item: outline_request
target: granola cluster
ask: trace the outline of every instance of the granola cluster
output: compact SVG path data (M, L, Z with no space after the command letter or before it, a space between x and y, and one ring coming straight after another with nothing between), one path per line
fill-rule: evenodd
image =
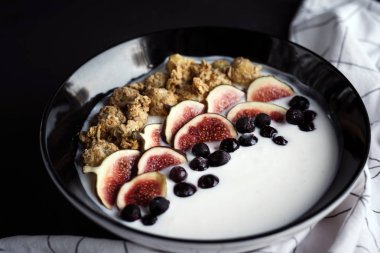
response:
M202 102L204 101L209 91L216 86L223 84L233 84L248 85L260 75L260 66L252 64L250 60L240 57L235 58L231 63L225 60L216 60L211 64L203 60L198 64L192 59L175 54L170 56L166 66L167 73L157 72L147 77L143 82L137 82L115 89L105 105L99 112L96 117L95 123L86 131L80 133L80 139L85 147L83 154L83 159L85 164L91 166L98 166L110 154L120 149L139 149L140 144L137 133L143 128L147 121L149 115L166 116L171 107L184 100L194 100Z

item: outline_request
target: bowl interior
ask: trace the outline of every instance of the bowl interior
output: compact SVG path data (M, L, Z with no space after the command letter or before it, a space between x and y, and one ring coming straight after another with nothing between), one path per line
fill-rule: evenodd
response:
M315 216L347 193L362 170L368 154L370 139L370 131L368 117L364 106L358 94L348 80L330 64L313 53L295 44L260 33L229 28L191 28L172 30L154 33L131 40L113 48L92 59L72 75L58 90L46 108L41 127L41 148L46 166L52 178L58 187L69 200L85 214L103 226L122 237L121 230L131 230L127 228L122 228L103 213L87 195L80 182L74 163L75 156L78 145L78 134L83 124L94 105L113 89L137 78L163 62L165 58L171 54L176 53L192 56L200 56L221 55L233 57L243 56L256 62L265 64L295 76L303 83L315 90L326 102L326 109L330 111L341 134L341 160L335 179L326 193L315 206L296 221L283 228L263 234L255 235L251 238L259 238L291 227L301 223ZM93 64L100 64L111 57L120 63L120 67L129 71L122 71L104 67L104 72L97 73L86 81L82 78ZM114 81L103 82L102 75L114 75ZM141 233L136 231L128 231L137 234Z

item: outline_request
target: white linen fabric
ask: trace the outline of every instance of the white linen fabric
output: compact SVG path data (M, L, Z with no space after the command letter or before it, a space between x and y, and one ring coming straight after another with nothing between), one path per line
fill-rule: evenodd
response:
M369 157L364 171L355 188L344 202L330 215L317 224L298 246L294 252L326 252L343 253L380 252L380 6L379 2L371 0L305 0L291 26L291 40L310 49L323 57L335 66L347 77L357 90L366 106L371 124L371 145Z
M372 134L372 140L369 158L364 171L356 184L354 189L343 203L330 214L317 224L294 236L283 243L252 252L271 253L285 253L289 252L304 253L351 253L380 252L380 4L372 0L305 0L301 6L291 26L291 40L310 49L325 58L340 70L353 84L363 99L370 118ZM17 236L0 239L0 252L15 252L19 253L28 252L52 253L69 252L77 253L96 252L120 252L125 253L156 252L122 240L112 240L73 236L60 236Z

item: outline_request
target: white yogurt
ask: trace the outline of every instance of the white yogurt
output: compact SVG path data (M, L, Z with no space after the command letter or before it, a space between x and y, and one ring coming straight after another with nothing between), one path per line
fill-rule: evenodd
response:
M181 164L189 173L187 181L196 185L200 176L207 174L216 175L220 181L216 187L209 189L203 189L199 188L193 196L186 198L180 198L174 195L173 190L175 183L168 178L167 182L168 190L167 197L171 202L170 207L167 212L158 217L157 223L152 226L145 226L140 222L124 223L128 226L154 234L191 239L211 239L232 238L260 233L281 227L297 219L315 204L325 191L332 181L336 172L338 157L338 146L334 130L325 114L315 102L311 100L311 108L318 113L315 123L316 130L309 132L300 131L297 126L284 123L272 123L279 133L289 141L286 146L279 146L273 143L271 139L260 136L257 128L254 133L259 139L256 145L249 147L241 147L231 154L231 160L226 165L219 167L213 167L201 172L191 170L187 164ZM212 151L218 148L220 142L208 143ZM160 172L168 175L170 167ZM193 157L189 151L187 155L190 162Z
M260 139L256 145L249 147L241 147L231 154L231 159L226 165L219 167L213 167L201 172L191 170L187 164L182 164L188 173L186 181L196 185L201 175L212 174L218 177L220 181L216 187L208 189L197 188L197 192L192 196L185 198L181 198L174 195L173 190L175 183L167 178L167 198L170 202L170 207L166 212L158 217L158 221L152 226L144 226L140 221L130 222L125 222L119 219L117 209L109 210L102 206L94 193L89 176L82 173L79 164L77 168L83 185L91 198L107 213L116 220L130 227L146 232L163 236L187 239L225 239L251 235L268 231L286 225L300 217L316 203L331 183L335 175L339 157L337 136L329 118L315 100L310 98L310 109L317 112L317 116L314 122L316 130L309 132L300 131L297 126L286 123L274 123L270 124L278 130L278 135L284 136L288 141L287 146L279 146L273 143L271 139L260 136L258 127L253 133ZM287 102L292 98L285 98L273 102L286 107ZM209 143L211 151L218 149L219 142ZM172 167L160 171L167 176ZM187 156L189 161L195 157L188 151ZM150 122L160 122L161 118L152 118ZM279 74L279 72L267 68L268 72Z

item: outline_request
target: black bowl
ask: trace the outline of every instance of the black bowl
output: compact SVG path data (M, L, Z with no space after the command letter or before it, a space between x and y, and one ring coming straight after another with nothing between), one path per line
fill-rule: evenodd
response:
M40 137L42 154L49 173L58 188L70 202L91 219L115 234L130 241L153 248L175 252L205 251L238 252L260 248L284 239L317 222L339 205L348 194L362 170L368 154L370 142L370 127L366 110L358 94L350 82L334 67L326 61L312 52L291 42L282 40L257 32L228 28L203 27L179 29L158 32L130 40L111 49L91 60L77 71L60 87L47 106L42 121ZM107 216L88 196L82 186L74 162L78 141L77 135L93 106L117 86L120 86L146 73L152 68L162 63L172 53L194 56L222 55L231 57L244 56L255 62L265 64L292 75L317 92L326 102L327 109L334 118L341 135L341 159L335 179L327 191L314 207L297 220L288 225L275 230L242 238L226 240L194 240L174 239L163 236L152 235L126 227ZM105 65L103 70L85 81L81 76L85 75L88 67L103 63L111 57L123 63L127 69L121 74ZM114 81L102 82L102 75L115 75Z

